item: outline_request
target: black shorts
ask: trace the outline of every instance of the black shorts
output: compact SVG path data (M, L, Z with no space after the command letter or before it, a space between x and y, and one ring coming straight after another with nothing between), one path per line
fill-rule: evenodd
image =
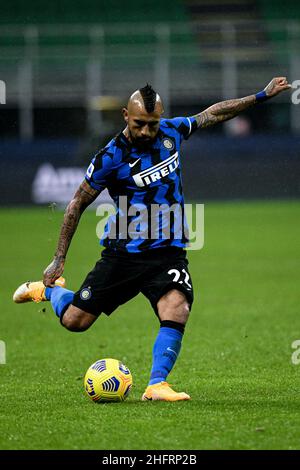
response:
M82 310L98 316L102 312L109 315L120 305L125 303L141 292L148 298L157 315L157 304L162 295L172 289L177 289L184 293L191 308L193 300L193 290L191 278L188 269L188 263L185 250L174 247L167 247L150 250L144 253L122 253L107 249L103 249L101 259L97 262L94 268L87 276L81 287L75 294L72 304Z

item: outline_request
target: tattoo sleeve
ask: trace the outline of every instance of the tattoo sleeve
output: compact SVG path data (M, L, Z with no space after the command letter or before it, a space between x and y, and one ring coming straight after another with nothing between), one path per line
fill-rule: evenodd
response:
M200 127L204 128L215 124L219 122L226 121L233 118L243 111L256 103L256 99L255 95L251 95L243 98L228 100L217 103L211 106L202 112L194 116L197 122L198 128Z
M76 192L73 199L71 200L66 209L63 222L61 229L57 247L55 254L55 258L65 258L73 236L75 232L79 222L81 216L83 212L96 198L99 195L100 191L95 190L84 180Z

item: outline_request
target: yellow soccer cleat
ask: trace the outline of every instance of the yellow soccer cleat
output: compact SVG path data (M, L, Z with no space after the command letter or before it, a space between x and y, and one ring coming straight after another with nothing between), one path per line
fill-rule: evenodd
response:
M172 402L176 401L189 400L190 396L183 392L178 393L173 390L167 382L161 382L153 385L149 385L146 389L142 397L142 401L168 401Z
M17 303L23 303L31 301L38 303L42 301L46 301L45 292L46 288L41 280L36 282L27 282L18 287L13 296L13 301ZM59 277L55 282L55 286L65 287L65 280L63 277Z

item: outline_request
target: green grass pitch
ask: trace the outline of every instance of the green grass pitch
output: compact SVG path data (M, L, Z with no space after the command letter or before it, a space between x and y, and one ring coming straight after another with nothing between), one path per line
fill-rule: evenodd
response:
M62 217L62 212L52 212L49 208L35 209L1 209L1 227L0 340L6 341L7 363L0 366L0 449L164 449L300 449L300 366L291 364L292 342L300 337L300 202L271 202L207 203L205 207L205 245L202 251L188 253L196 297L189 323L186 329L182 351L169 380L175 389L185 391L193 397L189 403L146 403L139 401L149 378L152 345L158 329L158 323L147 301L140 295L118 310L109 318L103 316L85 333L70 333L61 327L49 304L14 305L11 299L14 290L22 281L40 279L42 271L52 258ZM83 377L86 370L96 359L111 357L122 360L132 371L135 386L126 402L118 404L94 404L84 394ZM97 220L94 210L84 215L70 249L65 272L69 288L76 290L100 254L95 231Z

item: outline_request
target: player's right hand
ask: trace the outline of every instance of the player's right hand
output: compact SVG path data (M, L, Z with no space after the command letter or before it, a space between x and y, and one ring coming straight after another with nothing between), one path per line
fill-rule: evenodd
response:
M43 276L43 282L46 287L53 287L55 282L62 274L64 270L64 266L65 260L63 257L55 257L53 260L47 267L44 271Z
M286 77L276 77L271 80L271 81L264 89L268 97L272 97L277 95L278 94L283 91L291 88L292 86L293 85L289 84Z

